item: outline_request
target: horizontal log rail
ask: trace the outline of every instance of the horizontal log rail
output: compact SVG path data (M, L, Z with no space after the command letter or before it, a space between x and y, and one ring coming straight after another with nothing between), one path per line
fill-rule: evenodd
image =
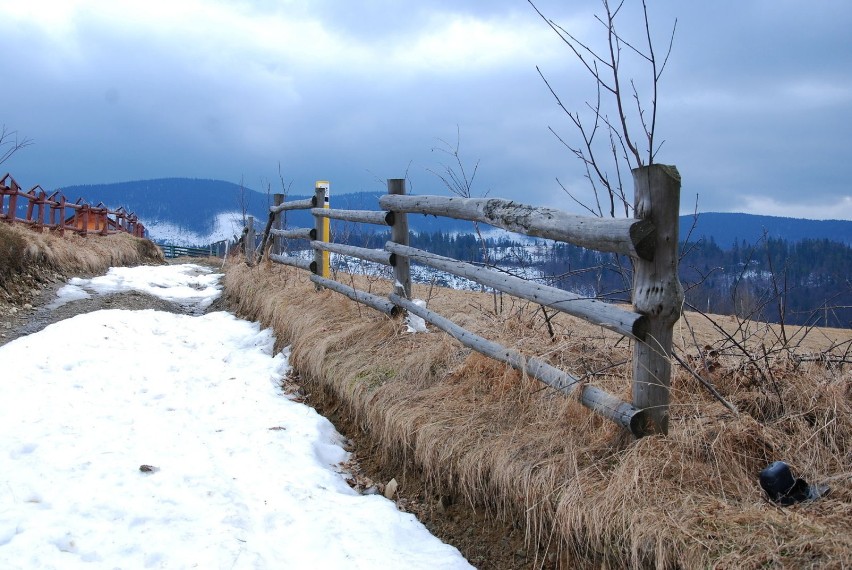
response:
M368 261L388 266L394 266L396 262L396 254L383 250L365 248L341 244L317 241L312 241L310 245L313 249L331 252L346 256L359 258Z
M495 198L467 198L434 196L384 195L379 200L380 207L388 211L427 214L480 222L511 231L531 236L566 242L590 249L627 255L652 261L654 254L654 226L649 221L632 219L612 219L573 215L557 209L531 206L512 201Z
M305 239L312 240L316 239L316 235L315 229L311 228L295 228L297 229L285 230L271 229L270 231L271 235L287 239Z
M534 378L564 394L570 396L580 388L579 398L580 403L624 428L629 429L637 438L645 435L645 412L594 386L581 384L579 379L554 367L541 359L533 357L525 357L516 351L477 335L459 326L437 313L394 294L390 294L389 298L393 303L422 318L452 336L465 346L510 366Z
M392 212L375 211L367 210L350 210L319 208L314 208L310 211L314 216L358 223L366 223L378 225L393 226L394 216Z
M311 281L321 287L327 288L344 295L353 300L371 307L389 316L394 317L399 314L400 308L392 302L386 298L362 291L330 279L324 278L315 274L310 276Z
M122 232L129 233L138 237L145 237L146 233L144 225L139 222L136 215L128 212L122 207L112 211L100 203L94 206L83 202L81 198L74 202L70 202L57 191L49 195L38 184L25 193L11 175L7 172L0 180L0 219L8 223L21 223L37 231L50 230L62 235L67 230L83 235L91 233L104 235ZM17 211L24 203L26 199L26 211L20 218Z
M278 205L270 206L269 211L274 214L284 211L304 209L309 209L315 207L315 201L313 197L306 199L289 202L283 202Z
M316 272L316 265L314 261L296 257L270 253L269 258L271 260L284 265L295 267L314 273Z
M644 340L647 327L647 318L639 314L625 310L613 304L580 296L567 291L533 282L501 272L435 254L422 250L393 243L388 241L384 248L389 252L402 256L439 270L463 277L492 288L580 318L636 340Z

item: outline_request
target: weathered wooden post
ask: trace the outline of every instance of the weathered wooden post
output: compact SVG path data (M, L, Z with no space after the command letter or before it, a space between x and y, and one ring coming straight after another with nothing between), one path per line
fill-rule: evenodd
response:
M327 277L327 270L324 266L325 259L329 259L328 256L324 255L324 251L317 249L314 253L315 274L323 277ZM324 241L324 230L329 219L314 215L315 237L316 241ZM314 208L323 208L325 202L327 189L320 186L318 182L315 187ZM316 288L318 291L322 289L322 285L316 284Z
M101 224L99 233L102 235L107 235L109 226L108 221L108 210L105 206L99 209L97 220Z
M324 180L315 182L317 202L316 208L330 209L330 182ZM327 243L331 242L330 221L329 217L319 217L320 224L317 227L317 240ZM318 264L317 270L319 275L327 279L330 278L330 251L320 251L322 258L322 264ZM323 191L321 200L319 190Z
M37 210L37 220L34 226L34 229L41 233L43 230L45 222L45 206L47 202L47 197L46 193L43 189L38 192L36 202L35 202Z
M50 211L50 223L56 225L56 231L60 236L65 235L65 197L60 193L58 201L54 202L54 206L51 206Z
M398 255L395 259L394 272L394 280L395 278L394 290L395 294L406 299L411 299L411 289L410 258ZM409 229L407 217L407 213L403 212L394 212L394 222L391 229L391 241L405 246L409 246ZM406 195L406 190L405 179L387 179L388 195Z
M329 195L330 185L328 181L319 179L314 187L314 208L322 208L326 209L330 207ZM331 273L331 253L318 249L314 251L314 262L316 265L316 274L327 279ZM331 222L328 218L314 214L314 229L316 233L316 240L327 243L331 241ZM317 285L317 290L322 289L322 285Z
M86 205L81 206L82 216L82 235L87 237L88 232L90 217L90 206ZM78 214L80 211L78 209Z
M668 434L673 327L681 315L684 294L678 275L679 210L681 179L676 166L655 165L633 169L635 217L651 222L656 229L653 260L635 259L632 300L636 312L648 316L648 331L644 342L636 342L634 347L632 395L634 407L647 411L647 433Z
M59 226L59 235L64 237L64 233L66 224L66 204L67 200L64 195L60 195L58 210L59 220L58 222Z
M255 243L254 216L248 216L247 221L247 229L245 237L245 250L247 265L254 265Z
M127 230L125 226L125 214L123 208L119 207L114 213L116 230L120 232L126 232Z
M17 199L20 188L16 181L9 176L10 182L11 193L9 195L9 208L7 214L7 221L15 222L17 213Z
M273 224L272 227L276 230L283 230L283 220L284 214L281 210L274 214ZM282 253L282 238L276 234L273 238L272 249L272 253L279 255ZM273 205L277 207L283 204L285 196L280 193L275 193L273 196Z
M34 189L32 189L25 194L28 200L28 203L26 211L26 219L29 223L33 221L33 216L35 205L36 197Z

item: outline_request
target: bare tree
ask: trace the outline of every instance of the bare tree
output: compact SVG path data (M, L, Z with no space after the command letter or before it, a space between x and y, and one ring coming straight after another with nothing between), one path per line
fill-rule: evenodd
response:
M632 200L628 196L628 186L632 180L630 169L653 164L662 144L656 140L659 83L672 50L677 21L673 24L665 55L660 62L655 50L646 0L641 0L641 31L639 40L630 40L618 30L627 0L601 0L604 15L595 15L595 19L605 30L605 42L599 47L593 47L559 24L544 15L533 0L528 3L557 35L591 76L595 87L595 99L585 101L582 112L568 108L538 65L538 73L579 136L579 142L572 142L552 127L548 127L557 139L583 164L584 175L591 187L593 199L591 203L579 198L576 193L557 178L557 182L570 199L596 217L630 217L632 210ZM630 290L632 278L632 261L616 255L613 263L601 267L610 269L621 276L622 288L603 296L620 295ZM644 69L643 89L630 74L636 67Z
M32 140L26 137L19 138L18 130L9 131L4 123L0 129L0 164L4 163L19 150L33 144Z
M440 179L446 188L452 193L463 198L473 198L473 185L477 174L480 161L476 161L472 168L465 166L460 154L460 130L457 125L457 137L454 145L443 139L439 139L441 146L433 147L432 151L438 151L450 156L452 160L450 164L441 164L441 171L427 170ZM474 221L473 225L482 253L484 265L489 265L489 254L487 244L478 222ZM487 196L488 192L483 195Z
M594 215L604 217L604 199L609 217L616 217L616 210L621 210L628 217L632 208L625 189L625 180L631 179L623 170L653 164L663 142L657 142L658 87L672 49L677 22L674 22L665 55L660 62L655 51L646 0L642 0L643 33L639 41L630 40L618 30L616 25L627 0L616 1L601 0L605 15L594 17L605 29L606 41L602 48L593 48L541 12L533 0L527 0L536 12L569 48L593 79L596 87L596 98L592 101L585 101L585 112L569 110L539 67L538 72L561 108L580 135L580 144L569 142L550 126L549 129L567 149L583 163L586 177L591 185L595 203L590 205L577 198L571 190L557 180L570 198ZM646 89L640 90L635 79L627 76L625 69L626 57L631 55L646 67ZM634 126L637 121L642 126L638 133Z
M246 227L248 222L247 217L250 204L250 197L247 189L244 184L244 179L241 175L237 197L237 204L243 227Z
M286 203L288 195L291 193L293 182L292 178L289 183L285 183L280 161L279 160L278 167L278 175L281 188L281 193L284 198L284 200ZM282 228L286 227L287 223L286 218L287 211L286 210L281 213L282 215Z

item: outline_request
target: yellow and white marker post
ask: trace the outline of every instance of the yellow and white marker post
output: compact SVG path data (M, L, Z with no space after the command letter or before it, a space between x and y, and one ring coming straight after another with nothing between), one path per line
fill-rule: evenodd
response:
M321 189L323 192L323 202L321 208L330 209L330 181L316 181L315 186L316 195L319 200ZM322 251L321 277L330 278L330 252L326 251ZM321 240L326 243L329 243L331 238L330 233L330 219L326 217L322 217ZM320 207L318 203L316 207Z

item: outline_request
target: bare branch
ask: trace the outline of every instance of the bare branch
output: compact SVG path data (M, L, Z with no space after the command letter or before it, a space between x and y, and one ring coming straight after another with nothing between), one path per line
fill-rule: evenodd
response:
M580 61L604 88L613 93L615 88L606 85L592 64L590 64L581 52L581 50L591 56L593 62L597 61L609 67L610 63L605 59L560 26L543 15L532 0L528 0L529 3L538 14L547 24L573 52Z
M567 195L576 203L583 208L590 212L592 215L600 217L600 214L591 209L588 205L579 200L565 187L561 181L557 177L556 181Z
M600 51L581 41L573 34L543 14L532 0L527 0L535 11L569 48L593 79L597 89L597 102L585 102L595 117L594 127L583 124L579 114L570 111L538 68L539 73L559 106L566 114L583 137L582 145L563 144L582 160L598 204L598 185L609 194L609 214L615 216L615 204L622 203L625 215L630 215L630 204L626 197L621 168L632 168L654 163L663 143L656 140L656 129L659 80L672 52L677 20L675 22L661 66L654 49L646 0L642 0L642 12L644 19L644 47L631 40L617 29L617 20L621 15L627 0L601 0L603 14L594 16L595 20L606 29L606 47ZM629 61L621 59L624 54L634 55L649 67L652 95L647 101L643 99L636 81L622 69L622 62L626 68ZM602 125L610 130L608 149L617 172L608 175L606 166L599 162L593 149L603 141L595 142L595 134ZM610 120L601 102L601 91L611 94L612 98L607 100L616 110L618 118ZM626 99L628 81L635 104L628 105ZM642 134L632 131L632 125L636 120L641 124Z
M33 144L33 141L27 137L19 138L17 130L9 131L4 123L0 129L0 165L6 161L19 150Z

